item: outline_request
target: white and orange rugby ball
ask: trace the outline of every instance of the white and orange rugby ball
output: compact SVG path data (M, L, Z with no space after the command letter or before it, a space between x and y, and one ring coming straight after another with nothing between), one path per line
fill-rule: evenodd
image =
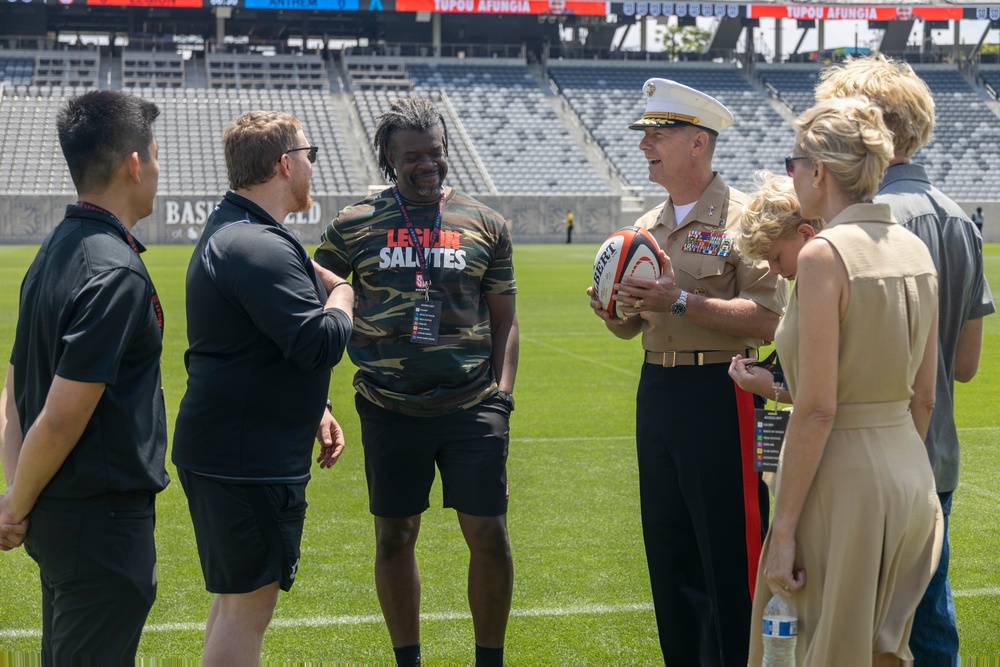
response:
M622 318L626 316L621 310L621 304L613 299L614 286L628 276L647 279L656 279L660 276L659 245L648 231L636 226L631 226L616 231L605 241L598 252L594 262L593 283L596 297L600 302L602 308L615 318Z

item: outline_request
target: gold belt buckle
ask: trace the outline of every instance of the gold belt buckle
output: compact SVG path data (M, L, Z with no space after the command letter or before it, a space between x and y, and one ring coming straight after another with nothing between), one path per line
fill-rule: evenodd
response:
M676 366L677 352L673 351L671 352L666 352L662 353L663 355L662 366L664 367L671 368ZM671 360L669 364L667 362L667 357L668 353L672 355Z
M696 352L695 355L695 365L700 366L705 365L705 356L703 352Z

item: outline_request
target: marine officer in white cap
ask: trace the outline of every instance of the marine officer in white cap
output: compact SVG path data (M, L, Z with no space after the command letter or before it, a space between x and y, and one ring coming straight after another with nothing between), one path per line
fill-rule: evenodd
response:
M641 334L645 354L637 396L637 439L643 533L661 647L668 665L743 665L747 662L751 598L767 512L767 492L754 469L753 397L733 384L726 371L733 356L755 357L758 346L772 338L786 299L786 285L768 271L766 262L747 263L733 247L726 228L738 222L745 195L729 187L711 165L718 135L733 124L733 114L714 97L668 79L652 78L642 88L647 111L629 127L644 133L639 145L648 163L649 178L669 191L668 199L635 222L650 231L661 247L662 275L657 281L625 279L617 299L625 305L626 319L610 318L592 298L591 305L613 334L626 340Z

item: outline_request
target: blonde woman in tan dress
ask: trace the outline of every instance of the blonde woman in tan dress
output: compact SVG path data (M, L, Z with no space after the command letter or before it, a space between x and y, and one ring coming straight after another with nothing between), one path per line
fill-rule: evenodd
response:
M887 205L869 204L894 149L880 112L863 98L823 101L796 120L796 142L787 163L804 217L828 220L827 227L799 251L795 290L775 337L795 407L788 427L778 475L774 518L762 554L754 601L750 664L761 664L761 617L772 592L793 597L798 611L799 633L796 655L798 665L891 665L913 660L907 644L915 610L936 566L941 543L942 515L923 441L934 403L937 316L936 273L925 244L893 221Z

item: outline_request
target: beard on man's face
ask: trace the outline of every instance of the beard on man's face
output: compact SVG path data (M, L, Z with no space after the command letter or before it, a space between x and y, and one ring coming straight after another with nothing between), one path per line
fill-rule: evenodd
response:
M301 184L296 187L294 192L296 208L292 212L305 212L312 206L313 200L310 194L310 184L309 180L306 180Z
M421 197L433 197L439 194L443 183L443 174L441 169L437 168L429 172L423 172L419 174L411 174L410 179L411 184L415 192ZM428 181L430 176L434 176L434 183L432 184Z

